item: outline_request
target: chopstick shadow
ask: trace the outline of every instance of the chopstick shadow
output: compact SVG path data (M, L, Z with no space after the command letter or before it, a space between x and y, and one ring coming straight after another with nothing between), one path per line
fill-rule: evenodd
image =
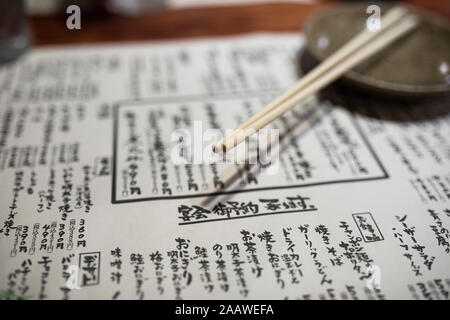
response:
M358 86L346 79L339 79L320 92L319 96L321 100L327 100L348 109L350 111L366 117L398 122L417 122L431 120L450 113L450 95L432 97L389 95L385 93L381 94L366 88ZM308 72L318 63L305 48L298 53L298 62L297 72L299 76Z
M275 158L290 146L290 141L300 139L311 130L315 123L319 123L328 113L332 111L332 108L324 105L316 105L313 103L308 105L306 111L300 112L296 112L296 107L293 111L296 119L293 124L286 127L281 131L277 144L278 150L277 154L271 152L276 147L273 143L268 145L266 154L270 154L271 161L274 161ZM214 202L227 201L231 199L236 191L243 189L249 184L247 183L241 184L237 182L245 181L245 175L252 175L257 177L261 174L261 170L270 164L263 166L258 160L257 163L250 163L245 165L236 165L236 171L227 181L223 181L224 187L220 189L216 190L216 192L221 192L226 191L229 193L220 195L207 197L194 202L200 205L209 206ZM297 106L298 109L302 109L302 107Z

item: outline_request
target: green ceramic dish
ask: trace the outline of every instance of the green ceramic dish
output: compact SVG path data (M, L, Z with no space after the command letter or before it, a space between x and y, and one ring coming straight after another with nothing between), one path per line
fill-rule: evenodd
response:
M446 94L450 92L450 25L448 20L414 9L413 11L421 16L421 21L419 27L369 59L362 63L346 74L344 78L353 84L382 93L401 95L433 95ZM305 30L308 49L314 58L321 61L327 57L349 40L366 26L366 21L369 16L366 12L366 6L356 5L346 5L328 9L314 16L306 22ZM382 15L387 8L381 8Z

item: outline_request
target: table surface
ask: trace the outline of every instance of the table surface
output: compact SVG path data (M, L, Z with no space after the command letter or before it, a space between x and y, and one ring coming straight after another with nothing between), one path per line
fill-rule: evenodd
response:
M157 13L131 18L108 14L103 12L87 15L82 15L81 30L67 30L66 25L66 16L33 17L29 19L32 29L34 46L59 44L96 43L165 39L192 38L237 34L260 31L296 31L301 29L308 16L328 6L337 3L325 1L306 4L298 3L276 3L236 6L177 9L165 10ZM433 11L450 18L450 0L415 0L405 2Z

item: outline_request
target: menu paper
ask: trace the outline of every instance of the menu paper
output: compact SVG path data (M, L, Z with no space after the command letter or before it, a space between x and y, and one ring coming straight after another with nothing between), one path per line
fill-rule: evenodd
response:
M434 110L449 108L449 100L423 108L414 108L414 100L401 108L387 108L387 117L370 100L358 101L359 113L346 105L315 97L302 103L267 127L278 130L280 139L275 159L262 169L250 165L207 161L173 161L178 156L206 154L215 139L204 135L209 130L222 133L239 125L294 83L299 77L298 55L305 43L302 35L281 33L205 39L119 45L46 47L32 50L18 61L0 68L0 298L51 299L450 299L450 115L426 116ZM231 168L237 174L233 184L228 186L221 173ZM200 136L203 143L196 151L189 149L188 139Z

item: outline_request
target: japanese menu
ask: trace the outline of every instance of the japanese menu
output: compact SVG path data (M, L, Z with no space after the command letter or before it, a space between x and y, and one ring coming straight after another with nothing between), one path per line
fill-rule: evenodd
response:
M299 54L305 45L301 34L258 33L241 36L192 40L100 45L44 47L32 50L19 60L0 69L0 298L21 299L450 299L450 116L450 100L445 98L431 102L401 101L395 106L375 104L370 97L338 100L315 96L299 105L266 128L277 133L277 142L261 164L235 161L246 150L244 144L224 154L212 154L211 147L225 132L238 126L300 78ZM261 151L250 144L251 151Z

